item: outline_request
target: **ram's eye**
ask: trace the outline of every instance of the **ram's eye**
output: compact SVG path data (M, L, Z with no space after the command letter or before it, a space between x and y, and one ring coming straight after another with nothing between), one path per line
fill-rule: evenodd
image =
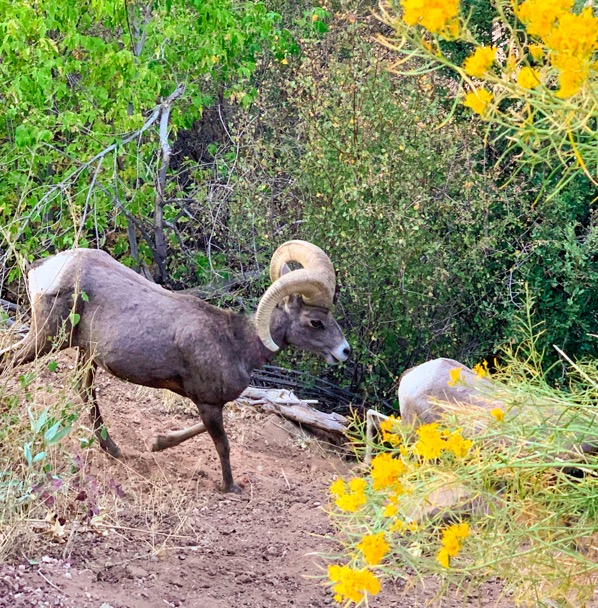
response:
M322 321L318 320L313 320L311 321L311 325L313 328L320 329L324 329L324 325Z

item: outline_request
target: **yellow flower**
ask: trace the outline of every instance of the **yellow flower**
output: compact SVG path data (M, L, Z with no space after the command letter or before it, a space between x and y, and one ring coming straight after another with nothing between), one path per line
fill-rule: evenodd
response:
M446 568L450 567L450 557L447 550L445 548L441 548L437 556L437 559L442 566Z
M500 422L504 421L504 413L502 409L500 408L495 408L490 411L491 416L493 416L496 420Z
M528 46L528 50L535 61L539 61L543 58L544 52L543 46L539 44L529 44Z
M448 382L449 387L450 386L454 386L460 381L461 377L461 369L463 368L452 368L449 372L450 378L451 378Z
M345 482L341 479L336 480L330 487L331 494L336 497L335 503L341 510L349 512L355 512L358 508L366 503L367 499L364 493L367 486L367 481L362 478L354 478L349 481L348 487L350 491L348 493Z
M383 514L384 517L393 517L397 514L398 510L397 506L391 502L391 503L387 504L384 509Z
M482 77L492 65L496 57L497 49L493 47L483 46L477 48L473 54L465 60L464 65L465 72L469 75L475 77Z
M442 547L437 555L437 559L442 566L448 568L450 564L450 558L457 556L461 549L463 540L469 535L469 526L466 522L459 524L453 524L443 531L442 540L441 539Z
M559 79L559 89L555 95L560 98L567 98L572 96L579 92L586 80L589 74L589 66L588 62L566 54L558 55L553 59L553 65L560 70Z
M348 493L339 497L335 500L335 504L342 510L348 512L355 512L360 507L364 505L368 501L365 495L361 493Z
M446 443L446 450L452 452L455 456L460 457L466 456L470 449L472 445L472 441L468 439L463 438L460 431L456 431L447 438Z
M482 378L488 376L489 374L488 368L488 364L486 360L484 360L480 363L476 364L473 368L474 373L480 377Z
M343 496L346 492L345 483L343 479L339 478L330 486L330 491L333 496L338 497Z
M467 94L463 103L463 105L471 108L475 112L481 116L485 115L488 106L493 98L493 94L483 88L481 89L477 89Z
M403 11L403 20L409 25L414 25L419 24L431 32L439 34L446 33L452 37L456 35L458 27L459 0L401 0Z
M525 0L516 11L518 18L524 23L529 34L543 38L549 34L553 28L556 20L564 14L568 12L573 6L575 0Z
M393 416L391 416L380 423L380 428L382 432L382 437L383 441L389 443L395 447L400 445L402 441L400 436L391 431L397 422L398 424L398 419Z
M438 427L438 423L433 423L420 426L416 431L419 439L414 446L414 452L425 460L432 460L438 458L447 444L445 439L443 439L442 434Z
M407 526L406 522L402 520L397 518L391 525L390 527L390 531L392 532L396 532L400 533L404 531L407 527Z
M372 485L374 490L379 490L395 486L399 481L399 477L405 470L405 464L400 460L394 458L388 453L380 453L373 459L371 469Z
M379 564L388 552L390 547L386 541L384 531L377 534L367 535L363 537L360 543L356 545L357 549L362 553L366 562L371 565L375 565Z
M523 88L528 89L532 89L540 84L540 75L538 71L530 67L524 67L517 73L517 83Z
M587 7L580 14L566 13L559 17L558 25L552 29L545 39L547 46L552 50L558 53L566 53L579 59L589 58L598 46L598 17L593 17L592 7Z
M357 477L353 478L349 481L349 487L352 492L357 493L363 493L367 487L367 481L362 478Z
M334 599L339 603L344 603L347 601L358 603L364 598L365 593L370 593L372 596L378 594L381 588L379 580L367 569L360 570L354 569L346 565L342 566L336 565L328 565L328 578L334 583L333 589L335 593Z

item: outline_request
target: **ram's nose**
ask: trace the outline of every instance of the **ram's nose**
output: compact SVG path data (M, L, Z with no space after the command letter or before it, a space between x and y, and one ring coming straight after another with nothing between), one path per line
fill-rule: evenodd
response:
M351 353L351 347L345 339L332 353L332 354L339 362L343 362L347 360Z

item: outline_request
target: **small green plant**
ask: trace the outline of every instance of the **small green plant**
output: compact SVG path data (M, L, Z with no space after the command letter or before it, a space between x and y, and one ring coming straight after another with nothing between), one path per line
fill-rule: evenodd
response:
M32 440L24 444L23 451L28 464L30 467L34 464L41 461L45 458L45 453L44 448L58 443L70 433L72 429L72 422L77 418L73 415L68 415L66 419L55 420L48 408L45 408L37 415L30 406L28 409L31 430L34 436ZM34 455L32 451L36 445L41 450Z

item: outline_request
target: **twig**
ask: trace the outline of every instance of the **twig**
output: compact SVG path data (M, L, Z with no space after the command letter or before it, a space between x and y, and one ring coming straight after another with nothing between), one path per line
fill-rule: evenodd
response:
M38 569L37 572L48 584L60 592L62 592L62 589L61 589L57 586L42 573L41 569Z
M287 477L283 468L281 466L281 469L282 475L286 483L288 489L290 490L291 488L289 481Z
M563 357L567 361L571 364L574 369L586 380L593 386L598 389L598 384L586 373L575 364L560 348L553 344L553 346L559 355Z
M158 266L161 282L166 279L166 263L167 251L166 236L164 230L164 214L166 179L167 172L170 164L171 152L171 147L168 141L168 125L171 108L171 105L174 99L169 98L161 105L160 116L159 136L162 153L162 162L157 176L156 185L155 207L154 212L155 246L156 253L155 260Z
M97 161L103 158L111 152L117 150L120 146L124 146L139 137L157 121L161 116L163 109L171 106L173 102L184 94L186 86L184 83L178 85L171 95L167 97L165 101L155 107L149 117L140 129L123 138L122 141L114 143L109 146L84 163L63 180L54 186L43 196L29 215L25 220L23 227L27 225L29 221L37 211L49 198L55 191L63 188L74 180L84 171Z
M79 229L77 233L76 242L78 242L81 236L85 222L86 217L88 209L90 199L101 167L103 162L103 158L101 158L98 163L91 182L86 198Z

